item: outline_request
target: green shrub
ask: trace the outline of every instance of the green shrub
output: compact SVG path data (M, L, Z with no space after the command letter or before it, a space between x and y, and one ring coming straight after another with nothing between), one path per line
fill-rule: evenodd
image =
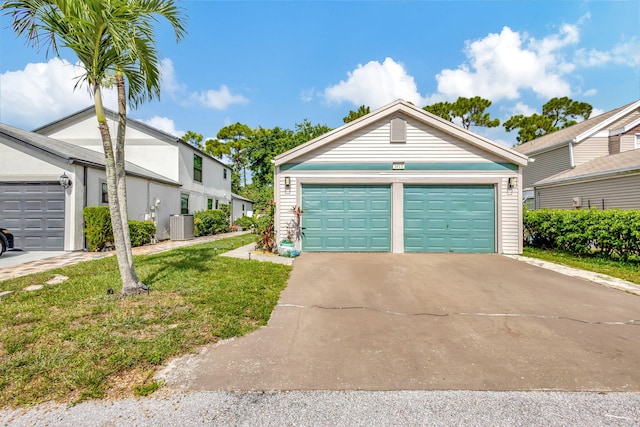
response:
M141 246L147 244L151 243L152 240L156 233L156 227L154 223L150 221L146 221L128 220L129 226L131 243L133 247Z
M89 251L102 251L113 246L113 234L109 206L92 206L86 207L83 211L85 225L84 232L87 239L87 243ZM156 232L156 227L154 223L150 221L144 221L128 220L132 247L140 246L150 243Z
M634 210L598 210L593 208L584 210L553 210L549 209L531 210L525 209L523 217L524 239L526 245L539 248L558 249L578 255L598 254L611 258L626 260L630 257L640 256L640 211Z
M244 216L243 216L236 219L234 224L246 230L248 230L254 227L255 225L254 221L252 217Z
M194 234L196 237L226 232L229 230L229 216L221 209L216 210L207 210L199 211L194 214Z
M88 246L90 251L99 251L103 250L107 247L113 245L113 237L111 220L109 208L108 206L91 206L84 208L83 213L85 226L84 231L87 241Z

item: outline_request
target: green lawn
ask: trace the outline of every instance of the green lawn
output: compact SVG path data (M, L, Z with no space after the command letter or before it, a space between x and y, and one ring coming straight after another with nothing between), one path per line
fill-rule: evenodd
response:
M561 251L547 250L525 247L523 255L577 268L604 274L638 284L640 284L640 262L636 261L620 261L610 260L595 256L589 257L580 257Z
M221 253L251 237L246 235L177 249L154 255L134 257L138 275L151 289L150 294L121 299L117 297L120 287L115 256L2 282L1 289L18 291L0 301L0 407L27 405L50 400L76 402L84 399L150 393L159 386L151 379L156 370L171 357L195 351L199 347L222 339L243 335L267 323L281 292L286 285L291 267L271 263L242 260L216 256L214 247ZM68 281L33 292L19 291L30 284L43 284L57 273L70 277ZM114 288L116 295L107 295L108 288Z

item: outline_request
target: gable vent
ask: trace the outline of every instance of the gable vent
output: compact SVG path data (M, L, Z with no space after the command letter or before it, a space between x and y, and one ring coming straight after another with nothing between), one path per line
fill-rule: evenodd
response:
M400 118L395 118L391 120L390 127L390 143L406 143L406 121Z

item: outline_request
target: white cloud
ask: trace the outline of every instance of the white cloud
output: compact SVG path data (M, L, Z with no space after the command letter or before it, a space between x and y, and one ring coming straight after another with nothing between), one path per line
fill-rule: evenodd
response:
M529 116L539 112L536 109L525 104L520 102L519 102L511 109L510 113L511 112L510 116L515 115L520 115Z
M640 66L640 39L634 36L632 39L618 43L610 51L600 51L596 49L580 49L575 52L574 62L579 65L585 67L594 67L612 64L634 67Z
M597 94L597 89L593 88L585 91L584 91L582 95L586 97L593 96Z
M371 61L364 65L359 64L356 69L348 73L348 79L325 89L324 96L330 102L340 103L345 101L357 105L366 105L374 109L399 99L410 101L417 105L425 105L425 99L420 95L413 77L407 73L402 64L396 62L391 58L387 57L383 63L376 61Z
M75 87L79 77L83 74L84 70L79 65L70 63L64 59L54 58L45 63L31 63L26 65L24 69L15 71L8 71L0 75L0 121L26 129L31 129L68 115L93 104L93 99L86 85L82 84ZM115 105L116 97L110 90L103 90L104 102L106 106Z
M219 110L223 110L234 104L245 104L250 101L242 95L233 95L226 85L221 85L220 90L210 90L198 93L193 93L190 98L205 107Z
M155 116L148 120L140 120L144 123L150 126L174 136L178 137L182 137L186 132L181 130L176 129L174 121L170 118L158 116Z
M499 34L491 33L481 40L467 41L465 51L468 61L454 70L445 68L436 77L439 93L449 99L454 99L460 96L470 97L481 96L495 102L505 99L517 99L523 90L528 89L545 98L571 95L570 83L566 79L574 69L574 65L565 61L562 54L564 48L579 43L579 31L576 25L564 24L558 32L539 40L504 27Z
M309 102L313 100L315 93L315 88L311 88L306 90L301 91L300 98L303 102Z
M174 97L187 89L184 84L178 82L175 72L174 66L172 60L168 58L164 58L160 63L160 74L161 88L162 92L166 92L170 94L170 96Z
M607 111L597 108L593 108L592 112L590 116L590 118L592 118L603 114Z

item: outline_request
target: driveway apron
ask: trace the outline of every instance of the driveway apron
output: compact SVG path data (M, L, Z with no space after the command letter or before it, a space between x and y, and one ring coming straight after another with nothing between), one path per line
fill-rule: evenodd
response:
M170 387L195 390L454 390L563 390L640 391L640 297L582 280L569 277L502 256L473 254L384 254L306 253L297 259L288 284L267 326L247 336L208 347L200 354L176 360L161 374Z

